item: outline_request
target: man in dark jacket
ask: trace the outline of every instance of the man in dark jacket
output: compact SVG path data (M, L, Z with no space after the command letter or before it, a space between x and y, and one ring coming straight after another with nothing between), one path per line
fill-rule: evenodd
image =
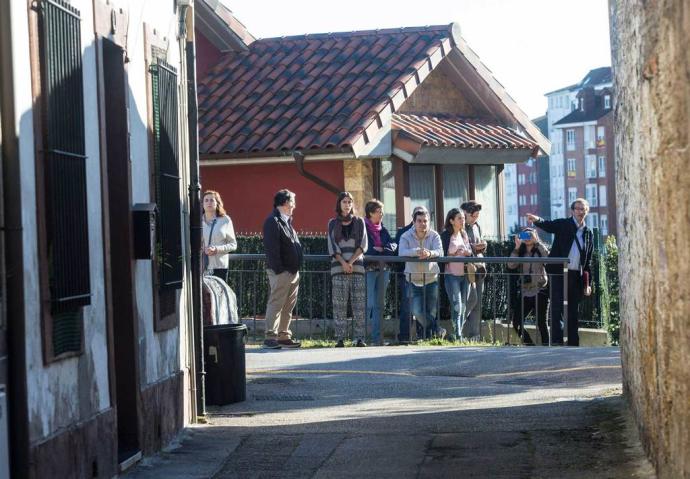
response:
M568 346L579 346L579 338L578 329L579 323L578 308L583 295L587 296L591 295L591 261L593 250L593 232L585 225L585 219L589 209L589 203L584 198L577 198L571 205L572 217L548 221L531 214L527 214L527 219L537 227L554 235L554 238L549 257L565 257L569 259L568 270L568 286L567 297L568 303L567 320ZM563 331L562 322L563 304L563 269L561 265L553 264L546 266L551 286L551 306L552 344L563 344Z
M263 240L267 261L267 273L270 289L266 310L264 347L273 349L288 348L299 348L301 344L293 340L289 327L293 310L297 300L299 281L299 269L303 258L302 247L292 224L292 214L296 206L295 194L286 188L277 192L274 198L274 210L266 219L263 226Z
M409 310L409 302L410 298L407 298L407 294L406 281L404 277L400 277L398 282L400 295L399 306L399 332L398 339L400 344L408 344L410 341L410 326L411 320ZM396 230L395 244L399 245L401 236L413 227L415 223L411 222L409 224ZM406 263L396 263L395 271L402 275ZM418 206L413 209L412 216L414 219L414 214L419 211L429 212L424 206ZM423 331L421 327L417 327L417 333L418 337L423 337ZM395 253L399 253L398 249Z

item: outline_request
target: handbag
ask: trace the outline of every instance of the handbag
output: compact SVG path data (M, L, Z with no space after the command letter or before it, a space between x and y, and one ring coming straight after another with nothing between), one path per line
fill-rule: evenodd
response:
M467 279L470 284L474 284L476 281L477 266L476 263L466 263L466 275Z

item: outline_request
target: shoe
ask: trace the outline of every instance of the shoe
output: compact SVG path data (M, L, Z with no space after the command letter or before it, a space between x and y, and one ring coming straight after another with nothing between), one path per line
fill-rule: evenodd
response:
M345 348L343 340L338 340L335 346L337 348Z
M356 347L366 347L367 345L363 340L359 339L358 339L356 343Z
M281 349L281 345L279 343L276 339L265 339L263 343L263 348L268 349Z
M280 347L284 348L293 349L300 348L301 344L300 342L294 341L292 339L288 338L286 339L280 339L276 342L280 345Z

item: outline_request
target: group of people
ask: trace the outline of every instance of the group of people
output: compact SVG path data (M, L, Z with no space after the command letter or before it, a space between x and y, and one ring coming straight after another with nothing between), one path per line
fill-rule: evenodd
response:
M331 278L336 347L343 347L349 338L356 347L366 347L366 325L371 325L371 343L382 344L382 300L396 263L377 261L377 256L398 256L416 259L404 262L404 281L400 281L399 343L410 342L410 328L414 320L417 338L446 337L448 332L438 322L439 281L441 277L450 304L452 330L447 339L478 339L480 335L482 296L487 269L480 259L469 262L432 262L437 257L482 257L487 248L478 221L482 207L477 201L468 201L447 213L443 230L440 234L432 228L429 211L421 205L413 209L411 224L399 229L394 239L383 224L384 204L375 198L366 203L364 217L356 215L353 195L342 191L337 197L334 217L328 222L327 239ZM266 309L265 349L298 348L301 344L293 338L290 324L298 293L303 250L291 220L297 200L293 192L283 188L275 194L272 211L263 224L263 238L270 291ZM516 237L511 257L568 257L568 345L579 346L577 309L582 296L591 294L589 282L593 243L592 232L584 225L589 206L586 200L578 198L571 205L572 217L549 221L530 214L528 219L533 225L555 236L551 251L542 243L534 228L526 228ZM513 314L513 325L525 344L534 344L524 325L524 320L530 313L535 316L542 344L548 344L547 309L551 303L551 344L564 344L562 323L564 275L562 265L545 265L539 262L508 262L507 266L518 273L520 303ZM226 254L237 248L232 222L224 210L220 194L208 190L204 195L203 235L206 271L227 280L228 260ZM352 307L353 335L348 337L348 303Z

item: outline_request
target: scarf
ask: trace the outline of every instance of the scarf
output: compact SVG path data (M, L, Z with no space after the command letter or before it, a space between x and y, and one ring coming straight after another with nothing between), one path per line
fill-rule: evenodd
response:
M336 217L333 233L334 238L336 243L339 243L343 238L343 222L350 222L354 221L355 216L351 213L347 216L342 216L340 215ZM353 234L355 231L356 226L353 226Z
M367 231L372 237L374 241L374 246L378 247L382 247L381 233L382 229L382 223L374 224L369 218L365 218L365 222Z

